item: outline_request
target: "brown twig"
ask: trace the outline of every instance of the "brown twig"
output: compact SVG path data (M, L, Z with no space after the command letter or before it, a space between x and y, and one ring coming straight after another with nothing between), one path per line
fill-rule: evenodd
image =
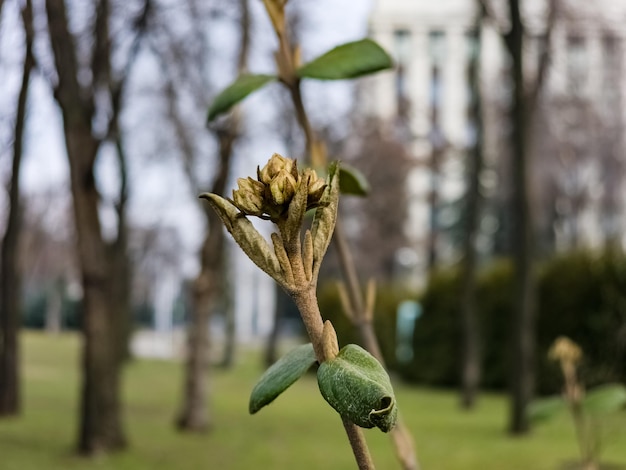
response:
M359 282L355 264L346 238L340 224L337 220L333 237L339 254L341 267L348 285L342 292L345 309L346 314L359 331L367 350L384 365L384 360L373 327L373 307L375 292L375 285L369 286L367 299L364 298ZM303 103L299 79L295 72L294 51L290 43L285 25L276 27L276 20L272 18L279 42L279 49L275 55L281 81L289 90L293 103L297 120L305 136L308 159L314 168L321 168L327 164L324 142L319 141L311 125ZM419 470L412 437L400 419L391 434L397 456L405 470ZM360 468L373 468L361 430L353 424L344 419L344 425ZM313 338L321 334L321 317L315 300L319 324L306 326L317 352ZM367 455L367 460L362 456Z

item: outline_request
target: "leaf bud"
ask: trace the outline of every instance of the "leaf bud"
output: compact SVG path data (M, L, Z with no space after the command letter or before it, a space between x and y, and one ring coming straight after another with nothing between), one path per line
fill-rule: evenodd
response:
M307 210L318 206L324 192L327 186L326 181L323 179L318 177L315 171L313 169L309 174L308 190L307 203Z
M238 185L238 189L233 191L233 201L236 207L244 214L249 215L259 216L263 214L263 205L264 185L261 183L249 177L247 179L241 178L237 179Z
M281 169L272 179L270 183L270 191L273 203L277 205L289 204L296 191L298 183L295 177L285 169Z

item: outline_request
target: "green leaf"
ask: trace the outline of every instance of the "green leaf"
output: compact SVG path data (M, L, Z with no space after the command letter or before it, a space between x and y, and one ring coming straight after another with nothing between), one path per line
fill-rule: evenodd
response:
M212 121L219 115L227 111L246 97L253 92L261 88L268 83L276 79L274 75L260 75L245 74L238 77L235 81L216 96L208 111L208 122Z
M366 196L370 190L370 186L364 175L357 169L348 165L342 164L339 171L340 173L340 192L343 194L348 194L360 196Z
M583 407L586 412L593 414L609 414L618 411L626 405L626 387L620 384L607 384L596 388L589 392L587 394L583 401Z
M395 397L389 377L383 366L368 352L356 344L350 344L342 348L334 359L327 360L320 365L317 375L320 392L327 402L341 415L359 426L366 428L378 427L384 432L390 431L395 425L397 418L397 409Z
M542 422L552 418L553 416L566 409L567 405L561 397L555 396L536 400L529 405L528 411L528 415L531 421L536 422Z
M310 78L327 80L348 79L370 74L393 67L393 62L390 56L375 42L370 39L364 39L338 46L299 68L295 73L302 78Z
M270 367L266 371L252 390L249 403L249 411L252 415L270 403L290 386L298 380L316 361L316 357L311 342L297 347L289 352Z

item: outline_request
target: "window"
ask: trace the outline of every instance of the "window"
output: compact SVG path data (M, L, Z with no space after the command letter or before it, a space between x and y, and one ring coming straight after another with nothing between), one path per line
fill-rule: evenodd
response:
M397 113L401 117L407 117L409 109L409 91L407 81L407 70L411 52L411 34L409 30L403 29L394 30L394 50L397 64L396 87Z
M568 89L570 93L577 94L581 93L586 83L588 62L586 42L584 38L579 36L569 36L567 40L567 71Z

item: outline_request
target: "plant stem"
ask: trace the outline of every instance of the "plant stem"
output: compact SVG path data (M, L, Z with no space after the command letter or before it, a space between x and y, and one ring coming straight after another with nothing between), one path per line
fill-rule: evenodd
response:
M342 417L343 425L353 450L354 455L360 470L373 470L375 467L361 429L350 421Z
M313 346L318 362L323 363L326 359L322 343L322 339L323 323L318 304L314 285L310 285L306 289L300 290L290 293L301 314L306 329ZM368 447L361 429L349 420L342 416L342 421L356 460L359 470L371 470L375 469Z
M310 161L313 168L319 168L325 165L326 162L320 161L318 153L314 151L314 147L316 140L316 138L304 107L300 86L300 80L298 79L288 86L292 99L297 120L305 135L305 139L307 148L307 153Z
M338 219L333 237L339 253L341 267L348 284L348 291L354 312L353 319L364 342L365 348L384 365L384 360L371 321L367 317L357 274L356 267L345 236ZM281 71L283 84L289 89L294 107L297 120L305 136L308 159L314 168L324 167L327 163L321 153L316 150L317 140L307 115L302 98L299 78L296 77L287 37L283 34L278 34L279 44L279 52L282 56L281 62L289 69ZM412 437L400 418L391 435L398 459L401 463L404 470L418 470L418 465ZM320 358L312 333L321 335L323 325L318 314L320 321L319 328L311 324L311 330L306 326L313 343L316 354ZM348 433L351 444L356 440L365 440L359 430L359 436ZM353 443L353 449L358 463L359 457Z

